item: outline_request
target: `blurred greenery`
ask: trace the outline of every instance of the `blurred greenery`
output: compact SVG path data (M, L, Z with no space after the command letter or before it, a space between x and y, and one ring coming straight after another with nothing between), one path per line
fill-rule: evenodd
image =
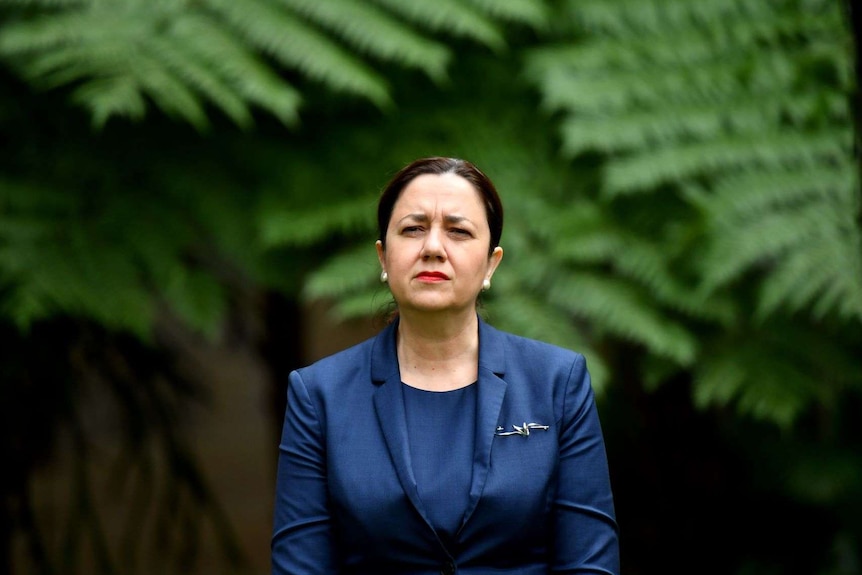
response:
M862 458L858 415L862 402L862 253L858 143L858 61L849 3L832 0L379 0L203 0L195 2L128 0L6 0L0 3L0 123L3 135L0 180L0 353L4 460L16 462L5 484L0 542L24 536L35 572L77 572L76 548L94 545L104 574L144 555L131 535L122 551L107 547L82 474L76 488L84 530L71 526L54 547L34 515L26 481L71 431L82 470L89 456L79 401L95 385L125 413L119 430L134 472L152 473L154 457L186 503L164 498L156 531L209 522L225 543L227 571L243 569L230 529L182 437L182 413L207 393L179 375L166 331L180 325L212 341L231 338L251 347L274 347L273 336L244 333L244 316L271 313L259 300L332 301L338 319L373 316L385 303L373 250L375 200L389 175L416 156L447 155L470 158L494 179L506 202L505 260L481 311L500 328L577 349L586 354L603 410L628 574L666 571L669 556L703 573L862 573ZM163 568L188 573L195 560L195 530L185 528L175 553L158 554ZM0 570L13 574L9 545L2 544Z

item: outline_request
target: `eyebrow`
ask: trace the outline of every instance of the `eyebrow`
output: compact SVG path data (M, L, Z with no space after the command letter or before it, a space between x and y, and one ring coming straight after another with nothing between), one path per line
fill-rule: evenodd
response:
M415 221L424 223L429 221L428 215L421 213L413 213L405 216L399 220L399 223L409 219ZM466 216L448 215L443 217L446 223L453 224L464 222L473 223Z

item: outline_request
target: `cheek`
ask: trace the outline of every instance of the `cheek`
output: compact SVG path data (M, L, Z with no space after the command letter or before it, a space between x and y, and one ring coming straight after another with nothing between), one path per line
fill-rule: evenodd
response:
M489 261L485 253L482 254L474 258L472 267L477 275L484 275L487 271L489 267Z
M396 246L394 243L388 246L388 250L384 254L384 261L388 270L393 270L391 271L408 269L414 260L413 254L410 253L408 246Z

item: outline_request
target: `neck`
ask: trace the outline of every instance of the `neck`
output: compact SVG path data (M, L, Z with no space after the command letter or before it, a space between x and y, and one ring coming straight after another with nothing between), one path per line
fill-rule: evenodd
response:
M469 315L465 314L456 319L435 317L415 317L411 314L401 316L398 327L397 350L402 381L414 387L427 390L442 391L463 387L476 381L478 369L478 320L474 309Z

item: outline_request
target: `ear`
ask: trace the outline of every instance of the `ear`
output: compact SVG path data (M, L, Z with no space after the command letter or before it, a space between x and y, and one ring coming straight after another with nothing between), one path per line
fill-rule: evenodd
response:
M383 245L380 239L375 242L375 246L377 253L378 259L382 270L385 271L385 253Z
M486 278L490 280L502 259L503 255L503 250L501 246L496 246L489 257L489 265L487 274Z

